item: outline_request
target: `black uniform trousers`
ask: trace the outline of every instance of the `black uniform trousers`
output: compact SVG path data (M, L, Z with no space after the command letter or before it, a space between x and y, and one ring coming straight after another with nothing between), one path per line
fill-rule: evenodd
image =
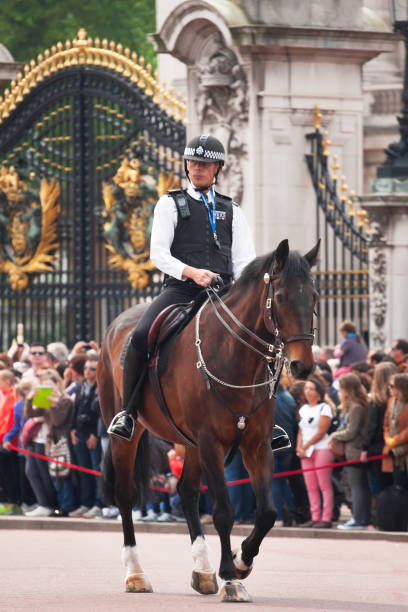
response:
M135 348L140 352L147 351L147 339L149 330L154 320L161 311L172 304L187 303L193 300L204 288L189 280L181 281L172 278L168 280L159 296L154 300L143 314L136 326L132 336L131 341Z

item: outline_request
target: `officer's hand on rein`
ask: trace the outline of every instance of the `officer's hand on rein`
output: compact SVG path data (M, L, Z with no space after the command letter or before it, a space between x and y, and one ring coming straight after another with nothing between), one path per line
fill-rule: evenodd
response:
M211 284L212 280L215 275L210 270L202 269L195 268L190 266L186 266L183 271L183 276L187 278L191 278L195 283L203 287L207 287Z

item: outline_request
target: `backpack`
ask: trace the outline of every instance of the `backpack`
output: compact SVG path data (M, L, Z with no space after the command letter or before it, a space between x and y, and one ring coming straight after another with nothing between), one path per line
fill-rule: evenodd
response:
M403 532L408 530L408 491L400 486L392 485L384 490L378 495L376 507L376 527L382 531L394 531Z
M52 440L49 447L48 456L51 458L67 463L71 463L71 454L67 437L62 435L57 441ZM49 462L49 472L52 477L57 478L67 477L70 473L70 467L53 462Z

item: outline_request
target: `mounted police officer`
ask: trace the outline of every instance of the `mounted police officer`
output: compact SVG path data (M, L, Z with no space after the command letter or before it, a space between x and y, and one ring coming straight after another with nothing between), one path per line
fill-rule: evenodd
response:
M185 172L190 184L186 190L171 191L160 198L155 207L151 238L151 260L158 269L165 273L166 277L163 290L144 313L136 327L127 350L123 373L123 411L115 416L108 430L111 434L130 440L133 434L139 393L137 387L142 388L147 358L147 335L153 321L162 310L171 304L191 302L205 287L210 285L214 276L219 275L226 284L238 277L243 269L256 255L250 230L242 211L231 199L214 191L214 186L225 162L225 152L222 143L215 137L205 134L194 138L187 144L184 153Z

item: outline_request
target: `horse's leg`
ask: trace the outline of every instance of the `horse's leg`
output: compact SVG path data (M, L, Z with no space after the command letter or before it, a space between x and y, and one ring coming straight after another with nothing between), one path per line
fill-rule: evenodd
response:
M120 438L113 436L111 438L112 452L112 459L115 472L115 493L121 515L124 539L124 543L122 551L122 561L126 570L125 587L127 592L152 592L151 584L142 569L138 559L134 529L132 517L132 511L134 479L134 465L139 441L144 430L143 426L137 425L131 441L126 441Z
M221 557L219 575L224 582L220 590L221 600L227 602L248 602L252 601L245 588L237 578L231 547L230 536L234 520L234 509L230 501L226 484L224 472L224 452L221 446L216 446L213 438L206 440L200 439L200 452L201 462L207 481L213 505L213 520L220 539L221 547Z
M199 502L200 490L201 466L199 460L198 449L191 447L187 447L184 462L183 471L177 487L188 526L192 545L192 553L194 564L191 581L191 586L198 592L202 594L212 594L217 593L218 589L215 572L209 558L209 549L203 533L199 517Z
M265 536L273 526L277 515L273 502L272 491L273 469L273 455L270 442L266 441L249 454L243 447L242 452L244 463L250 475L252 484L256 498L256 507L254 524L254 528L248 537L242 542L241 550L234 551L234 562L238 577L242 579L247 577L252 569L253 558L258 554L260 545Z

